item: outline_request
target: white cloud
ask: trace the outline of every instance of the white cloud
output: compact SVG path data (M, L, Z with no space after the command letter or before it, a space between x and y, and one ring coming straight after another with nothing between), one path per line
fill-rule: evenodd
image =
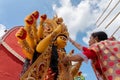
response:
M93 31L90 31L86 32L87 36L83 37L82 41L83 40L87 45L89 40L90 35L92 32Z
M5 33L6 27L4 25L0 24L0 39Z
M84 1L83 1L76 6L76 7L71 5L73 4L69 1L71 0L61 0L62 1L60 2L64 4L61 4L61 7L57 7L55 4L53 7L54 11L56 12L58 16L62 16L64 19L64 20L68 27L68 29L70 33L71 37L75 39L76 37L74 36L78 33L76 32L83 31L92 23L93 23L94 20L90 11L90 7L89 2L88 0Z
M120 6L119 4L115 9L106 19L100 26L100 27L96 29L96 26L92 26L90 25L94 25L99 17L103 12L109 3L111 1L105 0L82 0L77 6L73 6L71 2L69 1L71 0L60 0L61 5L59 8L57 5L53 5L53 9L57 14L58 16L63 17L65 22L68 27L68 29L70 33L70 37L73 37L71 38L76 39L76 35L80 30L80 32L84 32L89 35L87 35L87 36L83 38L83 42L84 40L86 44L88 42L88 38L91 32L98 30L102 30L107 31L108 35L111 35L111 30L113 33L115 31L115 29L114 27L114 31L113 30L113 26L116 27L116 26L120 25L120 23L118 23L118 21L120 18L116 18L116 22L115 20L109 27L112 27L110 28L106 28L108 29L103 28L111 21L109 20L112 20L118 12L120 8L119 6ZM112 5L114 5L119 1L117 0L113 0L113 1L109 7L106 11L102 18L98 22L96 25L98 25L102 20L114 6ZM89 30L87 29L90 28L92 29L89 29L90 31L87 32L86 29Z

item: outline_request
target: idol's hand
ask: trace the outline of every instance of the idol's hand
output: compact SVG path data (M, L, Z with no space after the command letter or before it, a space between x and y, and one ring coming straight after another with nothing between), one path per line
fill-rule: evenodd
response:
M70 55L65 56L63 60L61 61L64 63L68 63L66 62L71 61L71 57L74 53L74 50L71 50L69 54Z
M47 15L45 14L44 14L40 16L40 21L43 22L47 19Z
M44 80L54 80L54 75L56 74L52 72L51 68L49 68L47 72L47 75L46 75Z
M67 28L67 27L64 23L60 25L62 26L62 32L68 31Z

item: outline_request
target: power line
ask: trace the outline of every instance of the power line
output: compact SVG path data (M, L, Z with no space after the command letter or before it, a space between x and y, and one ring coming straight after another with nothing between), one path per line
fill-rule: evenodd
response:
M112 36L120 29L120 25L114 32L111 36Z
M103 12L97 20L95 24L97 24L97 23L101 18L104 14L112 2L114 0L111 0L104 11Z
M109 23L105 28L105 29L117 18L120 13L120 11Z
M116 7L120 2L120 0L116 3L116 4L106 16L103 20L97 27L99 27L105 20L110 14Z

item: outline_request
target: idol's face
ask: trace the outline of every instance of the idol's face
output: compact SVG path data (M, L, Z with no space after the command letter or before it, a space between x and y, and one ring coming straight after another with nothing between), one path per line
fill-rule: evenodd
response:
M66 45L68 40L67 37L63 36L58 36L56 40L58 48L65 48Z

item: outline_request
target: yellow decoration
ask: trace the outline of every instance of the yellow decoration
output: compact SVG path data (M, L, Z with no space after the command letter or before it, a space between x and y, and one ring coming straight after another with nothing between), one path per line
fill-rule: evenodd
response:
M31 48L26 40L27 33L25 29L21 27L18 31L15 36L17 37L19 45L20 44L21 45L23 52L28 59L32 59L34 51L35 50Z
M31 79L34 80L45 80L46 75L47 77L47 72L49 68L51 68L54 72L54 68L52 69L52 66L51 66L53 62L57 63L56 67L58 68L57 80L73 80L74 76L78 73L80 65L81 66L82 61L77 63L77 64L73 66L70 61L66 63L65 63L62 61L65 56L69 56L72 55L71 52L68 54L64 51L66 50L64 49L67 44L67 42L69 34L67 28L67 27L63 22L63 18L56 16L52 18L54 19L49 19L46 14L41 15L40 18L40 22L37 27L37 21L39 14L39 12L38 11L34 11L34 12L26 17L24 21L25 21L25 25L23 29L26 31L26 35L23 40L17 36L24 35L23 32L23 31L19 31L16 33L16 37L18 37L18 41L22 47L23 49L24 54L25 52L26 57L32 60L33 59L33 55L37 52L38 56L39 55L35 62L33 63L31 63L31 65L28 69L23 75L20 79L21 80ZM53 61L52 62L52 58L57 58ZM56 57L54 56L55 54L56 56ZM55 51L57 52L54 52Z
M67 41L67 37L65 36L58 36L56 42L56 43L59 49L60 48L64 48L66 45Z

